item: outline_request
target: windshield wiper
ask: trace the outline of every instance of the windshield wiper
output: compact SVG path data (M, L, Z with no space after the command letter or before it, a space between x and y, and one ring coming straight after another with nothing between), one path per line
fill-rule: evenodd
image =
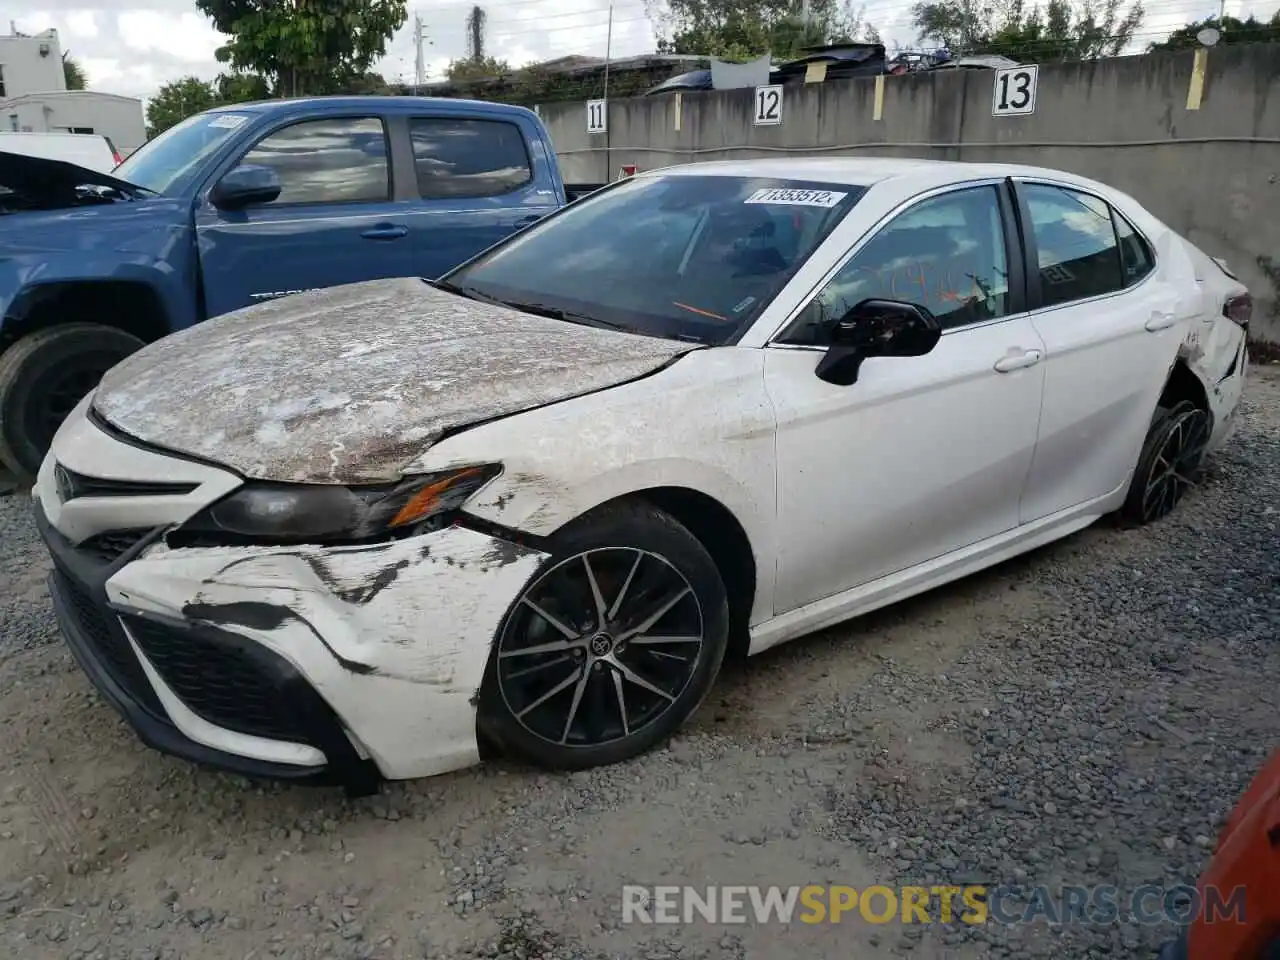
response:
M586 326L629 332L637 332L624 325L546 305L525 303L513 300L505 300L475 291L446 280L432 280L427 282L435 288L481 302L511 308L522 312Z
M532 314L585 326L628 332L636 332L629 327L590 316L540 304L530 304L514 302L506 302L507 306Z

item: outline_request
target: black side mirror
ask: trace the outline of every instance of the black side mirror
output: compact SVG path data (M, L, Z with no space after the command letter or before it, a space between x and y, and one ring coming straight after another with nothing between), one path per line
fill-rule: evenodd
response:
M258 165L241 165L228 172L210 191L209 200L216 208L227 210L240 209L252 204L272 202L278 198L282 189L282 185L274 168Z
M935 317L925 307L905 302L869 298L859 303L840 319L833 328L830 345L814 372L822 380L838 385L850 385L856 382L862 361L870 357L907 357L924 355L930 352L940 339L941 329Z

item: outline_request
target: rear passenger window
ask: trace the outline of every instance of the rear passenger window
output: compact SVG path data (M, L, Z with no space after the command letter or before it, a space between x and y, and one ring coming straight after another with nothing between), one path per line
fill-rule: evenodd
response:
M505 193L532 180L531 164L522 133L517 125L502 121L450 118L423 119L410 120L410 129L419 193L424 198L482 197Z
M1125 286L1115 230L1108 205L1095 197L1065 188L1038 184L1024 184L1023 188L1029 209L1032 228L1038 250L1040 279L1044 306L1050 306L1119 291Z
M388 150L382 121L375 118L333 118L291 124L265 137L243 157L242 164L268 166L275 170L282 184L281 195L272 203L281 204L387 201L389 194Z
M1154 258L1147 242L1123 216L1113 209L1113 217L1118 238L1125 285L1130 286L1140 281L1154 269Z

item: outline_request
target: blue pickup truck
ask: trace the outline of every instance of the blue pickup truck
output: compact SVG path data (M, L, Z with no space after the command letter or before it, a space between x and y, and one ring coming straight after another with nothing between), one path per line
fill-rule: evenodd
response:
M19 476L33 476L61 420L111 366L148 342L230 310L302 290L394 276L435 277L597 185L565 187L547 131L534 111L502 104L413 97L336 97L265 102L220 108L189 118L147 143L109 175L56 161L0 153L0 460Z

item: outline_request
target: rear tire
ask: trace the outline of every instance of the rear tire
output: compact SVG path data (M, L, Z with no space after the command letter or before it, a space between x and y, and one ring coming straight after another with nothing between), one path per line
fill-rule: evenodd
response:
M108 370L144 345L140 339L113 327L88 323L69 323L30 333L16 342L0 356L0 460L24 480L33 480L60 424L82 398L94 388Z
M1170 513L1190 488L1200 481L1205 448L1210 435L1211 424L1207 412L1189 401L1182 401L1170 408L1158 408L1144 443L1126 499L1120 510L1121 519L1131 524L1144 525L1157 521Z
M500 625L480 692L479 719L482 736L520 758L550 769L583 769L632 759L668 739L702 703L714 684L726 652L729 620L726 591L714 561L701 542L669 514L643 503L623 503L590 513L553 537L551 556L526 585Z

